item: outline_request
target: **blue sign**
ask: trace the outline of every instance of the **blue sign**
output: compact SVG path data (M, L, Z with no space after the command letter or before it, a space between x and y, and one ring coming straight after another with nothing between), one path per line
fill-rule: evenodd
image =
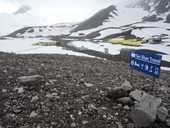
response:
M162 56L158 55L145 53L139 51L135 51L135 50L131 52L130 67L134 69L144 73L152 76L156 78L159 78L160 76L160 67L162 59Z

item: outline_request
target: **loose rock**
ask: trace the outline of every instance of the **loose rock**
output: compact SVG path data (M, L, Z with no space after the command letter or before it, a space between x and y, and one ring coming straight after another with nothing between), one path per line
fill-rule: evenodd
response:
M5 93L8 91L6 89L2 89L2 92Z
M38 96L34 96L33 98L32 96L31 102L35 102L39 99Z
M130 82L126 80L121 86L121 90L122 89L125 91L130 91L134 88L133 87L130 83Z
M131 108L129 106L125 105L124 108L125 110L129 110Z
M165 122L168 115L168 110L164 107L159 107L157 111L157 120L162 121L160 122Z
M136 89L135 91L131 91L129 95L131 98L139 102L142 100L145 94L145 92L141 91L140 91Z
M108 91L107 95L106 96L106 97L114 100L120 98L128 96L128 93L121 88L119 87L115 87L117 88L114 88Z
M90 83L84 83L86 87L93 87L94 85Z
M17 79L18 83L21 85L27 86L29 88L35 88L36 87L37 88L41 86L43 84L45 84L45 80L44 80L43 76L38 75L34 75L32 76L22 76Z
M85 121L82 121L83 126L84 125L88 124L88 121L84 120Z
M39 115L34 111L32 113L31 111L30 117L33 118Z
M20 94L24 93L24 91L23 87L19 87L21 88L18 88L18 93Z
M118 102L125 105L129 105L133 104L133 102L131 98L132 97L125 97L117 99Z
M76 127L76 125L77 124L73 123L72 122L71 127Z

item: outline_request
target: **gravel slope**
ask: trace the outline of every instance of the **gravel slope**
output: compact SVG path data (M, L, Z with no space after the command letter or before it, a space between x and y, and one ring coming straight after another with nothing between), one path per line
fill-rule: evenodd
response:
M65 128L73 127L92 128L138 128L129 119L129 110L125 110L123 106L111 100L107 99L105 95L109 89L121 85L126 80L130 80L130 69L127 64L121 62L81 57L58 55L18 55L14 54L0 53L0 91L0 115L0 127L2 126L6 128L58 128L56 127ZM170 72L162 72L161 78L156 81L154 96L162 98L165 107L170 111L170 93L164 94L158 91L161 86L170 87ZM34 75L37 74L42 75L47 83L41 85L39 89L28 89L17 83L17 77L24 76ZM150 94L150 87L151 79L135 71L133 78L133 85L137 88L143 88ZM168 127L160 123L155 123L154 128L168 128ZM55 95L54 97L50 97L50 95ZM18 88L22 89L19 92ZM35 98L37 95L38 99Z

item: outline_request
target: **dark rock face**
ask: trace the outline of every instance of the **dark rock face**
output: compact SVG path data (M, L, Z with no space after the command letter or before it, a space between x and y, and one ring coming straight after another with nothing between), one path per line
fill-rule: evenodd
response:
M102 25L102 23L110 17L113 17L109 14L112 12L116 15L117 15L116 12L116 7L112 5L113 6L110 6L107 8L100 11L94 15L92 17L81 23L80 24L79 26L75 28L72 32L76 32L77 31L90 29L95 28L101 25Z
M24 27L24 28L17 30L13 32L6 36L11 37L17 37L17 34L20 34L18 33L23 34L27 31L27 30L33 28L31 27Z
M166 22L169 23L170 23L170 12L169 14L166 18Z
M154 22L161 20L163 20L163 18L160 18L155 15L151 15L153 16L147 16L143 18L143 21L147 21Z

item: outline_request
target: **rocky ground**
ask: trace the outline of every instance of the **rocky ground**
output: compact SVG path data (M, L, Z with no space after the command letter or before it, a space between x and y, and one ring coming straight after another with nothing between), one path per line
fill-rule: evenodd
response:
M133 108L133 104L124 105L107 97L108 91L113 88L121 86L126 80L130 81L131 79L130 75L131 71L129 67L126 63L99 59L61 55L18 55L14 54L0 53L0 128L67 128L73 127L90 128L138 128L138 126L134 125L130 119L129 113ZM170 84L170 72L161 71L161 78L156 80L154 88L153 96L160 98L162 98L163 103L161 104L166 107L170 115L170 94L169 90ZM146 91L147 93L151 93L151 87L152 79L135 71L132 80L133 86L138 89ZM156 121L152 128L168 128L167 124ZM29 78L26 76L33 76Z

